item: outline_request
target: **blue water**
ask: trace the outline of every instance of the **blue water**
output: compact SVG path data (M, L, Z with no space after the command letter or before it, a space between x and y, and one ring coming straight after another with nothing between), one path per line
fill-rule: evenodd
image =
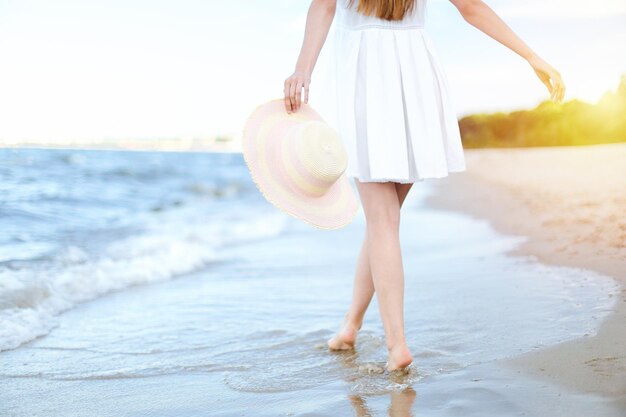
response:
M271 236L280 233L285 223L285 217L272 208L262 197L251 180L241 153L203 153L94 150L33 149L0 149L0 350L10 349L47 332L57 324L56 315L81 302L115 290L142 283L168 279L196 270L220 258L214 251L223 245Z

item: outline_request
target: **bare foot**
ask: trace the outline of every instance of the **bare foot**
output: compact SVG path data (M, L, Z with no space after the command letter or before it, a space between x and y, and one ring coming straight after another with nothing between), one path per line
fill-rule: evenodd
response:
M387 371L391 372L396 370L407 371L409 366L413 363L413 358L408 348L405 344L401 344L403 345L398 345L393 348L389 350L389 357L386 366Z
M354 349L358 332L362 325L357 326L351 323L344 321L342 328L331 338L327 342L328 347L332 350L347 350Z

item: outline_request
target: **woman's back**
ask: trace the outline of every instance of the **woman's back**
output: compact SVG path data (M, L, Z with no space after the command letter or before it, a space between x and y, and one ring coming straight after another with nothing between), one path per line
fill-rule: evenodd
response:
M350 0L337 0L336 14L335 17L336 24L346 29L381 28L401 29L423 27L426 7L426 0L415 0L414 8L407 12L402 21L389 21L373 16L367 16L357 11L358 4L358 0L354 0L352 6L349 7Z

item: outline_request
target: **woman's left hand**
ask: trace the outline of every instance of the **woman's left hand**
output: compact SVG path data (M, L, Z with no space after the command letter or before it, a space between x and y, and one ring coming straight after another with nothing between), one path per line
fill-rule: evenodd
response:
M565 90L565 85L561 77L560 73L544 60L536 55L532 55L527 61L532 67L536 74L544 85L549 89L551 100L556 103L562 103L564 98Z
M284 87L284 100L287 113L295 112L301 108L302 98L302 88L304 88L304 103L308 103L309 89L311 78L311 74L305 71L297 70L285 80Z

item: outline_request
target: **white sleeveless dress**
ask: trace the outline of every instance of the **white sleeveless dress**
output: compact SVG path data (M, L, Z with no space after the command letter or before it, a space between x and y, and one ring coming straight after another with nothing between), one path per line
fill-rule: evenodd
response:
M433 43L424 26L427 0L416 0L415 9L401 21L387 21L374 16L366 16L356 11L358 0L354 0L352 7L348 9L348 0L337 0L336 14L327 41L329 45L326 79L321 87L327 105L324 110L331 113L326 118L340 134L348 154L348 166L344 175L366 182L382 182L389 181L408 183L447 176L449 172L464 171L466 167L454 102L451 96L448 82ZM311 92L316 89L312 81Z

